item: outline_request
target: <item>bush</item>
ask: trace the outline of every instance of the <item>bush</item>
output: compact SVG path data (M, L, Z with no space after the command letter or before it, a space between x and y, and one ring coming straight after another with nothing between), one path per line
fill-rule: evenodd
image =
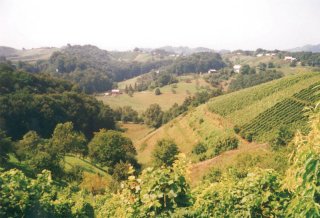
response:
M272 149L277 150L285 146L290 142L293 137L294 136L292 132L288 130L288 127L280 127L276 134L276 136L274 140L272 140L271 145Z
M203 143L199 143L195 145L192 151L192 153L196 154L198 155L206 152L208 148Z
M155 91L155 95L160 95L161 93L160 89L158 88L156 88Z
M163 139L159 141L158 141L156 145L156 147L153 152L153 156L154 164L157 166L163 166L161 165L171 166L176 159L176 156L179 152L178 148L174 141L169 139Z
M239 140L235 137L229 137L224 139L223 139L218 142L214 148L213 153L215 155L217 155L225 151L226 151L234 149L238 147Z
M235 125L234 128L233 128L235 133L238 134L241 130L239 126L237 125Z

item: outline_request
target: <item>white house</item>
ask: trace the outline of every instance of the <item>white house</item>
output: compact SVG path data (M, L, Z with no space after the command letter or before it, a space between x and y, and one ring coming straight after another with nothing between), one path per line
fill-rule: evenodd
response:
M297 59L291 56L285 56L284 60L288 61L292 61L290 62L297 60Z
M209 69L208 72L208 74L215 73L218 71L215 69Z
M261 57L265 55L262 53L256 55L257 57Z
M241 65L235 65L234 64L233 69L236 73L240 73Z

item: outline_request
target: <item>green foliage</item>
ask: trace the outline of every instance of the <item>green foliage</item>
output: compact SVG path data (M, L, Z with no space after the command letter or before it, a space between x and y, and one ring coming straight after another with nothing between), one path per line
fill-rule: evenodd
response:
M0 95L21 91L29 93L38 93L36 94L45 93L61 93L65 91L71 91L74 85L66 81L61 80L52 78L46 75L36 75L20 71L16 71L13 66L8 65L4 64L0 64Z
M319 168L320 160L319 140L320 130L320 117L318 113L312 120L311 129L310 133L305 136L299 133L296 136L294 142L295 149L291 156L291 162L292 164L287 172L287 176L284 184L293 194L293 198L289 206L287 216L292 217L319 217L320 215L319 209L320 199L320 172Z
M72 217L78 217L79 211L82 211L82 214L88 217L93 217L79 206L76 214L72 214L72 208L75 203L68 197L57 192L57 188L53 183L50 173L51 172L45 171L38 175L36 179L29 179L20 171L14 169L6 172L0 173L0 216L3 217ZM63 190L61 193L65 193Z
M122 184L122 188L118 194L113 194L111 198L104 199L98 209L98 216L103 217L168 217L173 215L175 209L179 207L186 207L191 205L190 189L185 177L186 173L186 165L187 163L184 156L180 156L178 160L174 163L172 167L165 167L156 169L148 168L142 171L142 174L137 178L134 176L129 176L128 180Z
M37 71L43 71L51 74L57 77L61 77L68 80L78 83L80 87L80 89L87 93L101 92L112 89L114 82L120 81L150 72L151 70L166 66L173 62L170 60L151 60L146 62L126 61L121 61L120 58L115 58L110 52L103 50L91 45L85 45L83 46L75 45L64 48L60 51L53 53L48 61L46 61L35 67Z
M285 191L281 191L281 181L277 173L272 170L267 170L255 169L248 174L245 178L239 180L235 180L229 177L224 178L221 182L216 183L206 184L198 188L199 192L196 197L194 205L188 210L192 211L193 217L201 216L202 217L284 217L286 207L287 207L290 195Z
M229 86L229 90L232 91L234 91L253 86L260 84L277 79L283 77L283 73L279 72L274 70L275 71L260 71L259 73L241 74L237 76L235 80L232 80L232 81Z
M66 122L68 123L61 124L57 124L57 125L53 133L51 140L51 146L57 149L59 153L65 154L67 153L78 154L83 156L87 155L88 151L87 145L86 144L86 140L85 136L81 133L74 131L74 128L72 122Z
M202 143L197 143L194 147L192 151L192 153L194 153L198 155L206 152L208 148L207 147L207 146Z
M160 106L157 104L151 104L146 110L143 114L144 121L148 126L157 128L161 126L162 124L163 111L162 111Z
M164 112L163 117L162 123L166 123L185 112L191 107L196 107L206 102L211 98L218 96L222 94L222 92L220 89L197 92L194 96L190 96L185 99L182 105L174 104L169 110ZM203 122L203 118L202 121L200 119L199 122Z
M5 132L3 132L0 128L0 166L6 164L9 158L8 154L11 152L12 152L12 142L10 138L6 136Z
M161 93L160 89L158 88L156 88L155 91L155 95L160 95Z
M115 127L113 112L110 107L104 105L93 97L82 94L71 93L38 95L18 93L1 96L0 99L0 118L1 116L0 128L6 131L8 135L15 139L19 139L26 133L31 130L33 130L43 137L50 137L57 124L70 121L74 124L75 129L84 133L86 137L91 138L94 131L97 131L102 128L114 129Z
M152 155L153 155L154 164L157 166L161 166L163 165L170 166L173 164L177 157L176 156L179 152L178 147L173 140L165 139L163 139L158 141Z
M293 137L294 136L292 132L290 131L285 127L280 127L275 136L275 138L272 142L271 145L274 150L277 150L281 148L282 147L286 146L290 142Z
M186 73L195 72L208 72L209 69L215 69L217 70L223 68L225 65L220 55L221 54L216 53L206 52L201 52L185 57L180 57L172 64L165 68L170 73L176 74L178 75Z
M101 131L95 133L94 136L88 145L89 149L89 156L96 162L103 166L107 166L112 169L117 163L121 162L125 162L127 161L135 165L138 165L135 159L136 151L130 139L125 137L119 132L111 130L108 131L104 129L99 130Z
M220 169L216 168L215 168L211 170L209 174L208 172L208 174L204 176L203 180L207 182L213 183L216 182L220 182L222 178L222 173Z
M232 149L236 149L238 147L239 141L236 137L228 137L223 139L222 139L218 141L218 142L214 147L213 154L214 156L219 154L225 151L232 150Z
M235 125L234 128L233 128L235 133L238 134L241 130L239 126L237 125Z
M125 107L120 107L114 110L114 112L116 120L117 120L121 121L125 123L128 122L132 122L137 123L141 122L141 118L139 116L137 111L133 110L131 106L123 106Z
M210 74L204 77L205 80L213 86L218 87L219 87L222 81L226 81L232 76L233 72L232 70L228 70L228 68L223 68L217 72Z
M34 171L38 173L45 169L50 170L53 174L57 176L61 176L62 168L60 163L63 157L62 150L59 149L52 145L50 139L44 139L40 138L38 134L34 131L30 131L24 135L22 139L17 143L16 153L19 159L25 161L29 167L33 169Z

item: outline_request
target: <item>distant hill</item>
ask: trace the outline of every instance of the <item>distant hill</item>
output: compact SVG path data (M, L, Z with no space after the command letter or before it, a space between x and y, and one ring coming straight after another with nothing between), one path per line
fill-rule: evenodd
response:
M204 52L214 52L214 50L209 48L201 47L192 48L185 46L176 47L172 46L166 46L162 47L153 49L149 48L141 48L142 51L151 52L155 50L163 50L169 53L179 54L186 55L190 55L195 53Z
M39 60L46 60L56 51L60 50L59 48L51 47L46 47L27 49L19 50L9 47L4 46L0 46L0 56L2 56L6 57L6 59L13 61L14 61L35 62Z
M17 50L13 48L4 46L0 46L0 56L8 57L9 56L15 55L17 52Z
M316 44L318 45L306 45L304 46L291 49L287 50L289 51L294 52L306 51L304 52L312 52L316 53L320 52L320 44Z

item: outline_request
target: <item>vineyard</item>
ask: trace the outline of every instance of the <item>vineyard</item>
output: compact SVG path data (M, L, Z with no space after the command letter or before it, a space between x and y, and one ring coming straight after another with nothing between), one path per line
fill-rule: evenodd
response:
M314 72L312 73L303 73L293 76L288 76L284 78L261 85L246 89L236 92L214 98L207 104L210 111L221 115L235 125L239 126L243 126L251 122L262 113L279 103L287 98L291 98L294 94L304 90L300 95L306 92L309 86L320 80L320 74ZM309 103L299 98L300 103L308 104ZM294 99L298 101L298 97Z
M313 73L307 73L300 75L287 77L261 85L246 89L226 95L215 98L208 104L211 111L219 114L223 116L226 116L236 111L240 110L266 98L273 95L285 90L297 84L302 88L304 87L299 84L305 80L313 81L315 77L319 78L319 74Z
M257 141L268 141L274 138L276 133L281 127L285 127L290 130L294 132L294 130L298 129L305 132L308 118L305 116L303 111L306 106L310 106L320 99L320 93L319 95L320 87L320 82L316 82L307 88L302 90L291 97L287 98L268 109L264 112L259 115L250 122L242 126L240 134L246 138L252 138Z

